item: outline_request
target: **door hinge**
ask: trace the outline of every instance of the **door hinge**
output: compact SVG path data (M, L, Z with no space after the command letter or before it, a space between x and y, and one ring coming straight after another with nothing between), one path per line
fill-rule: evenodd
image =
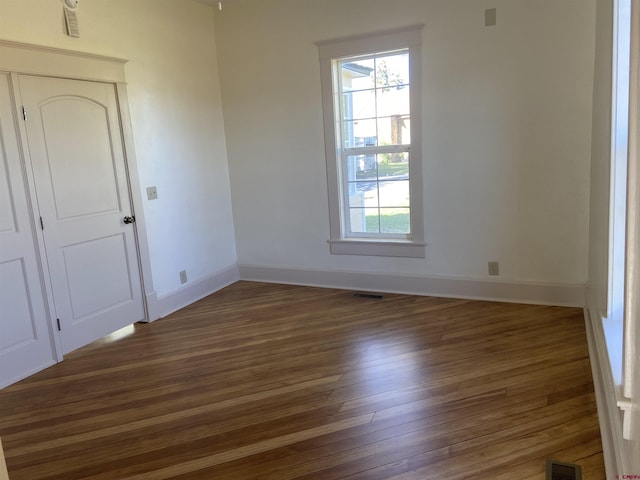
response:
M58 332L59 331L61 331L61 326L60 319L58 318L56 319L57 325Z
M22 107L22 113L24 121L28 120L27 119L27 112L25 107L23 105Z
M43 219L44 218L40 217L39 216L40 220L41 229L44 230L44 226Z

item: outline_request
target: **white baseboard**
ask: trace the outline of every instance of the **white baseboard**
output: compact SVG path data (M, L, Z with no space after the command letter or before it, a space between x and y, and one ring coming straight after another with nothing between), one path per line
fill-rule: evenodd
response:
M583 307L585 303L585 286L581 284L552 284L528 282L513 282L488 279L472 279L448 277L400 275L396 274L310 269L305 269L294 267L279 267L244 264L239 264L240 279L267 282L382 292L484 300L563 306L572 306Z
M611 371L602 321L600 315L592 309L585 308L585 321L589 352L598 412L606 474L606 479L614 479L623 472L629 472L627 462L623 456L626 449L622 434L622 420L621 413L617 406L617 392Z
M171 293L156 297L155 293L147 296L148 313L150 322L166 316L199 300L239 280L238 266L235 264L227 268L207 277L190 282Z

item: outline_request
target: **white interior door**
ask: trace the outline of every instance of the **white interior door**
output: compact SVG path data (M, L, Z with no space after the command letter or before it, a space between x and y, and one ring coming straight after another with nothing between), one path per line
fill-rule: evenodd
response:
M26 135L34 177L56 314L59 319L62 349L66 353L145 317L134 229L134 225L126 223L125 218L132 215L117 103L114 85L101 83L20 75L19 79L20 95L26 111Z
M0 388L12 383L54 363L56 359L53 340L39 266L36 238L34 234L33 215L30 209L26 178L18 148L18 143L15 125L15 110L10 98L8 74L0 74Z

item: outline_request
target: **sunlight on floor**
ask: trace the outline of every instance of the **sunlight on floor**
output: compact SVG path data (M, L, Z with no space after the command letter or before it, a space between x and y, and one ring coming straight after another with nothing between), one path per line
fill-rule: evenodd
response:
M127 337L135 332L135 325L131 324L116 331L106 336L102 340L103 342L108 343L114 342L126 337Z

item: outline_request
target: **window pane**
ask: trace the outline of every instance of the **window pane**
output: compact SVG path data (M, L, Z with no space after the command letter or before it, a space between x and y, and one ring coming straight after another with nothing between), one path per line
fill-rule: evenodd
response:
M362 91L350 92L343 94L343 117L345 120L358 119L372 118L376 117L376 112L375 108L376 104L375 99L375 90L364 90Z
M349 148L367 146L375 146L377 137L376 128L376 119L370 120L361 120L347 121L343 122L343 137L344 147Z
M369 59L367 60L357 60L343 61L339 63L342 77L342 85L344 91L367 89L375 88L374 69L374 59Z
M379 233L380 229L379 224L378 208L351 208L350 211L351 233Z
M376 155L351 155L347 157L347 181L352 182L362 180L377 180L377 170Z
M375 155L368 155L366 156L361 156L361 169L356 171L356 180L361 181L366 181L368 180L373 181L377 180L378 174L376 168Z
M378 119L378 125L377 132L378 136L377 140L379 145L405 145L410 144L410 120L408 116L393 116L389 117L383 117Z
M409 194L409 180L397 180L395 181L384 181L379 183L379 203L381 207L410 207Z
M379 205L379 199L378 184L375 180L370 182L349 182L348 186L349 192L349 207L360 207L377 208Z
M377 116L381 117L394 116L403 116L408 117L410 110L410 86L400 86L396 87L379 89L376 91L377 101Z
M409 156L408 152L402 152L400 153L386 153L377 155L378 159L378 174L381 179L389 179L387 178L401 179L408 178L409 172Z
M376 80L376 87L386 87L386 88L409 84L409 57L408 52L404 52L381 56L376 58L375 66Z
M371 182L351 182L348 184L349 192L349 207L364 207L377 208L379 203L378 196L378 186L377 182L373 181Z
M365 208L365 196L363 191L357 189L357 184L351 182L349 185L348 199L349 197L349 208Z
M410 233L410 208L380 208L380 231L383 233L408 234Z

